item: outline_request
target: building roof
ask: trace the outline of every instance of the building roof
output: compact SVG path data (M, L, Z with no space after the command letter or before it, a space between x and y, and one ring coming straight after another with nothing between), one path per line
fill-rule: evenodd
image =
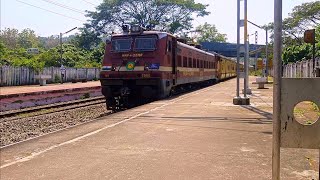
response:
M224 56L229 57L237 57L237 44L233 43L228 43L210 42L202 42L204 43L199 43L201 44L203 49L210 52L215 52ZM253 51L261 48L266 46L262 45L258 45L250 44L249 47L250 50L248 51ZM255 54L251 54L250 56L255 58ZM258 53L258 57L261 57L261 53Z

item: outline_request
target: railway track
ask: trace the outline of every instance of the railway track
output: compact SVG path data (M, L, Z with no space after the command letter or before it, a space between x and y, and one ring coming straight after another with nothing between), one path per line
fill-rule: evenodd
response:
M105 98L104 96L100 96L98 97L91 98L65 102L57 103L53 104L28 108L17 110L10 111L0 112L0 119L8 118L12 117L21 118L21 115L26 115L31 113L40 112L34 116L36 116L41 115L58 112L75 109L88 106L100 104L105 103Z

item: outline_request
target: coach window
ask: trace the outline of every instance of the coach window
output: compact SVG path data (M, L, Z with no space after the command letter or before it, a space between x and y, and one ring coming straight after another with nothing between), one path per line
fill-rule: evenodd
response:
M192 58L189 58L188 61L188 67L190 67L191 69L192 65Z
M188 66L188 62L187 57L183 57L183 67L187 67Z
M182 58L179 54L177 57L178 66L177 64L178 67L182 67Z
M193 68L197 68L197 63L196 59L193 59Z

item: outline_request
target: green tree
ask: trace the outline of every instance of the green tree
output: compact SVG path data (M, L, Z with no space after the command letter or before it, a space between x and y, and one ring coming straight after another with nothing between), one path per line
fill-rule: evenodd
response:
M43 48L48 49L53 48L59 45L60 42L59 37L60 36L52 36L54 35L47 37L39 37L39 46Z
M303 35L305 31L305 30L314 28L318 26L319 26L320 20L320 1L316 1L312 2L304 3L293 8L292 13L290 13L288 17L283 20L283 30L284 46L288 46L296 44L303 44ZM273 23L269 23L271 24L267 25L269 30L273 31L274 26ZM273 38L273 32L272 34L271 38L272 36Z
M5 28L5 29L1 31L0 35L0 39L4 44L7 48L12 49L17 48L18 44L18 37L19 31L17 29L11 28Z
M200 16L204 16L210 14L206 9L208 5L206 5L199 3L195 3L194 0L147 0L149 1L141 0L104 0L102 4L97 7L95 12L88 12L87 16L91 18L91 22L84 27L93 29L97 32L102 34L106 34L110 33L124 24L138 24L144 27L150 25L154 27L154 29L176 33L183 30L191 29L192 25L193 15Z
M203 25L201 25L196 28L197 32L198 30L200 35L197 39L198 42L226 42L227 39L226 34L222 34L218 32L217 28L213 25L209 24L207 22Z
M82 30L81 28L81 33L76 35L71 41L71 43L80 48L82 48L88 50L92 49L99 45L99 44L101 41L101 40L98 36L98 34L94 31L93 31L83 28Z
M23 29L18 35L18 41L19 47L25 48L25 49L34 47L38 47L39 43L39 40L34 31L30 29Z
M303 43L301 44L288 45L284 48L282 57L285 64L298 61L305 59L310 59L312 58L313 48L311 44ZM320 25L318 25L318 26L316 29L316 57L320 57Z

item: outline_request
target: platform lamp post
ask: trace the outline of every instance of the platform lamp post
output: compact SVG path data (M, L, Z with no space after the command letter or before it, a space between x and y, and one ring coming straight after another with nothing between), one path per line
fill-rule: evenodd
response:
M63 59L62 57L63 53L63 46L62 37L63 35L68 33L78 28L76 27L64 33L60 33L60 70L61 80L61 84L63 84L63 80L64 76L63 71L65 71L65 67L64 69L63 64L62 58Z
M236 97L233 98L233 104L236 105L250 105L250 99L247 95L247 91L248 83L247 74L248 72L246 66L247 68L248 60L248 50L247 23L248 23L247 18L247 11L248 7L247 4L247 0L237 0L237 67L236 65L237 73L237 78L236 93ZM242 98L240 95L240 56L241 52L244 52L244 68L244 87L243 92L244 96ZM244 44L243 47L240 43L240 28L244 26ZM244 18L242 21L240 18L241 9L240 2L243 1L244 3Z
M265 30L266 34L266 47L265 51L266 55L266 64L265 69L263 73L263 76L266 77L268 77L268 32L268 28L267 27L263 28L263 27L256 24L248 20L249 23L261 29ZM268 78L267 78L267 82L268 80Z

